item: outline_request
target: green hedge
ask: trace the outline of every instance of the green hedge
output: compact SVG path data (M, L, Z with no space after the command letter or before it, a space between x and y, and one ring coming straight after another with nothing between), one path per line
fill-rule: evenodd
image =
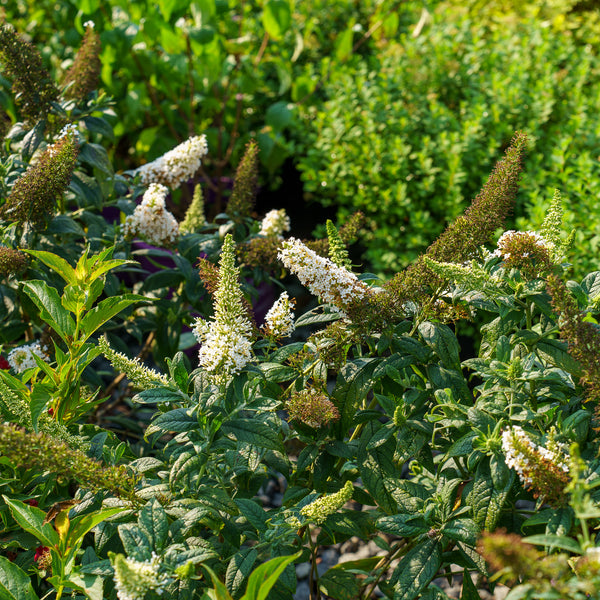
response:
M389 274L411 262L475 196L496 158L515 130L526 130L531 141L516 211L520 227L537 226L555 187L568 199L567 226L583 228L575 240L583 259L577 266L581 272L598 267L593 251L599 243L600 229L596 199L598 192L600 122L596 105L600 93L598 57L591 46L578 44L567 33L561 34L539 21L530 21L514 27L490 27L463 16L453 23L446 12L439 14L416 38L405 34L378 56L341 70L325 85L328 99L320 110L306 110L300 135L309 140L298 162L308 197L327 206L338 205L340 219L360 208L377 228L366 238L366 258L375 272Z

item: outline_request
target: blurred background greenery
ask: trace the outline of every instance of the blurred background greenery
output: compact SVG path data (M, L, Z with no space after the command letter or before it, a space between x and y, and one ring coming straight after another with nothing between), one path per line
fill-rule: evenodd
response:
M226 204L230 181L248 139L259 141L264 195L260 210L285 207L293 214L302 200L303 228L322 221L323 210L341 220L359 209L369 218L359 259L365 268L387 278L411 262L474 197L516 130L528 132L530 145L512 225L525 229L538 227L556 187L566 200L566 224L576 231L573 278L598 268L600 240L600 110L600 27L597 2L467 1L317 0L310 2L287 0L163 0L156 2L113 0L14 0L1 8L3 18L38 46L48 67L59 77L69 69L87 21L93 21L102 41L102 89L114 100L111 158L117 169L130 169L150 161L193 134L207 133L211 155L201 171L207 196L219 210ZM0 103L13 122L18 118L7 91L10 82L0 79Z

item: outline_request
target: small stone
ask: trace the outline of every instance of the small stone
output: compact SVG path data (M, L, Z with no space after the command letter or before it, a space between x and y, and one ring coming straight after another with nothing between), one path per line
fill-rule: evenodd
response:
M310 563L306 562L307 563L301 563L297 565L295 567L298 580L300 580L307 579L309 576L311 567Z

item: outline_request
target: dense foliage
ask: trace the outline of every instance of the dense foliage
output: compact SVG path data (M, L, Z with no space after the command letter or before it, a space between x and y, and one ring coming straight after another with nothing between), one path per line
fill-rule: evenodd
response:
M154 156L129 155L128 171L117 172L115 146L140 115L121 114L96 86L110 64L99 60L102 36L85 16L109 20L101 2L80 2L81 47L57 79L42 55L7 23L0 28L0 58L5 79L4 141L1 150L0 279L0 597L12 600L71 597L83 600L140 600L167 596L181 599L293 599L300 565L307 565L311 598L366 599L378 594L396 600L448 598L435 579L460 580L465 600L504 581L516 598L600 598L600 467L597 425L600 394L600 270L569 279L570 262L583 272L591 263L580 252L559 190L540 193L537 230L506 230L512 210L527 197L539 176L546 187L552 176L529 157L568 151L539 141L547 121L533 110L526 125L536 136L503 128L503 140L472 136L473 148L490 164L485 178L480 165L462 176L473 202L461 213L441 201L438 216L451 222L411 265L386 280L355 271L347 247L363 234L364 216L358 212L338 226L327 220L323 239L299 240L284 208L257 218L255 204L263 143L251 141L229 154L201 121ZM370 77L360 64L404 23L368 3L354 6L345 42L316 29L312 39L344 61L362 9L379 16L383 32L355 63L363 77ZM242 4L252 27L282 41L299 24L286 1L272 0L260 6ZM353 537L377 544L377 555L321 568L324 551ZM219 29L230 4L203 2L194 5L222 50L228 35ZM212 159L232 176L227 203L220 204L200 172ZM183 40L168 27L188 9L188 2L160 2L161 36L175 45ZM567 73L577 106L587 101L578 64ZM475 324L481 330L475 353L465 354L458 339ZM218 130L234 137L236 104L224 106ZM363 150L362 167L379 160L377 152ZM553 49L555 42L541 34L531 42ZM205 54L233 68L234 63L204 47ZM348 77L325 67L334 86ZM276 483L283 494L277 503L266 492ZM57 24L74 10L58 5ZM448 77L447 62L427 64ZM256 118L272 118L274 111L263 105ZM378 247L376 238L362 237L368 251ZM585 185L594 186L594 171L590 165ZM413 70L410 81L429 85ZM442 111L450 134L452 116ZM331 13L343 19L340 2Z

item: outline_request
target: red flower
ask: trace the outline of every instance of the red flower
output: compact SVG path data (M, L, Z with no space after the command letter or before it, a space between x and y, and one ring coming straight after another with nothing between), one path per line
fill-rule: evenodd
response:
M2 370L6 370L10 369L10 365L6 359L2 356L0 356L0 369Z
M29 505L34 507L38 507L38 500L36 499L27 499L29 500L25 500L25 503Z
M36 552L34 556L34 561L37 562L49 549L50 548L44 546L40 546L36 548Z
M49 407L47 413L48 411L48 415L52 417L54 414L54 409L51 407Z

